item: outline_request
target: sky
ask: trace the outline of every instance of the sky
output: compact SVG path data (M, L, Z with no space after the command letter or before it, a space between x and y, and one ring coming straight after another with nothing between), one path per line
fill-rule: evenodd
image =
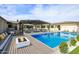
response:
M0 16L1 16L10 21L23 20L41 20L53 23L57 22L70 21L79 21L79 4L0 4Z

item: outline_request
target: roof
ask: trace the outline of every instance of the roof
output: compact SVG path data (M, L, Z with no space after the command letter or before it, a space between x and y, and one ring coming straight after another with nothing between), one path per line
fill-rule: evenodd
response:
M1 16L0 17L1 19L7 22L9 22Z
M57 25L62 24L79 24L79 22L77 21L64 21L64 22L52 23L55 24L59 24Z
M14 21L8 21L8 23L18 23L20 22Z
M38 20L21 20L20 23L22 23L27 24L25 23L30 24L49 24L49 23L44 21Z

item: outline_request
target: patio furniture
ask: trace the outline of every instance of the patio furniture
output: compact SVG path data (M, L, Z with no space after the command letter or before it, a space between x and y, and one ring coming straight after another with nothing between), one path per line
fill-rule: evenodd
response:
M30 44L30 41L25 37L17 37L16 40L16 48L21 48L27 46L31 45Z
M7 53L7 49L9 46L11 42L12 38L12 34L10 34L8 35L6 31L5 34L3 32L4 37L5 35L4 39L0 40L0 54Z

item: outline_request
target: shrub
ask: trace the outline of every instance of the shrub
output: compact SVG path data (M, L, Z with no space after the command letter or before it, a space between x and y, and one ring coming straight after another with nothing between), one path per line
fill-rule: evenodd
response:
M62 42L59 47L61 53L67 53L68 51L68 46L66 42Z
M79 35L76 37L77 41L79 41Z
M77 40L73 39L70 41L70 45L75 46L76 45L76 41Z

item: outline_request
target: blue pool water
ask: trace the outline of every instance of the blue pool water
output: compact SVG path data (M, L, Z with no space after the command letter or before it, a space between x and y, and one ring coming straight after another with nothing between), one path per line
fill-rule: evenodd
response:
M75 33L63 32L57 32L53 33L48 33L40 34L36 34L32 35L33 37L47 45L52 48L59 46L61 43L62 42L66 42L76 37L78 35Z

